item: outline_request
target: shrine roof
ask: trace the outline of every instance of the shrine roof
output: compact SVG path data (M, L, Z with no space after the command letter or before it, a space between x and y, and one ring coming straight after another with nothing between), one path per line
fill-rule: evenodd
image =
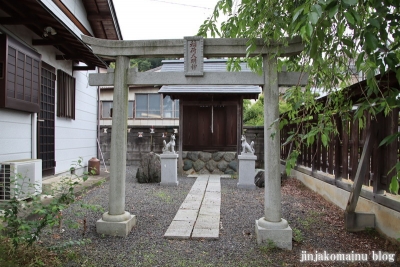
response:
M203 64L204 68L204 72L228 72L227 67L227 59L204 59ZM184 63L183 59L181 60L163 60L160 72L184 72ZM240 73L241 72L251 72L251 70L244 61L243 63L240 63L241 69Z
M167 94L171 93L178 94L182 93L187 94L187 93L198 94L244 94L259 94L262 92L261 87L257 86L247 85L235 85L237 86L229 85L226 86L222 85L215 85L211 86L207 85L166 85L161 87L161 89L157 92Z
M252 85L165 85L160 88L159 93L168 94L247 94L256 95L260 94L262 90L260 86ZM204 72L228 72L227 67L227 59L204 59ZM184 60L164 60L160 72L184 72ZM240 63L241 68L241 72L251 72L250 68L248 67L246 63Z

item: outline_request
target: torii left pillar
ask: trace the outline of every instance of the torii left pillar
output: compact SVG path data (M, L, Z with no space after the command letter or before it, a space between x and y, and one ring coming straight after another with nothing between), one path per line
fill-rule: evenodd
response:
M109 204L109 211L104 213L101 218L96 223L96 227L97 233L116 236L127 236L132 229L136 224L136 216L131 214L125 210L125 191L126 169L127 128L128 100L127 73L129 66L129 58L124 56L118 56L116 59L116 65L114 73L114 91L113 95L114 103L123 103L120 105L114 105L113 110L111 141L110 177Z

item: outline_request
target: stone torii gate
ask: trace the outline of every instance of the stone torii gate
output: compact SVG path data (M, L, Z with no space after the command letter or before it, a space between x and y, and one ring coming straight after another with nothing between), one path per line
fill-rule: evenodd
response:
M265 185L264 216L257 221L255 226L258 244L270 239L280 248L292 249L292 231L286 220L281 218L280 144L279 131L279 126L276 120L279 116L278 104L279 100L279 93L278 86L290 86L304 83L304 77L299 73L277 72L277 61L275 53L279 51L279 56L284 57L297 54L303 50L303 46L299 38L288 39L288 45L271 42L267 47L262 39L256 40L257 48L251 55L262 55L264 72L261 76L254 73L236 72L203 72L203 58L222 57L246 57L247 39L204 39L200 37L187 37L183 39L165 40L130 41L119 41L98 39L86 36L82 36L84 42L91 46L93 53L101 57L117 61L114 72L102 74L89 74L89 84L93 86L114 86L114 92L113 99L114 103L112 123L110 180L109 203L109 209L96 224L97 232L102 234L122 236L126 236L136 223L136 217L125 210L126 151L127 147L127 123L128 85L258 85L263 87L264 95L264 108L265 118L264 122L265 158ZM185 72L139 72L135 69L129 69L129 63L130 58L142 57L147 58L155 57L178 58L185 57ZM182 148L179 147L180 160L182 158ZM180 137L184 134L180 126L179 131Z

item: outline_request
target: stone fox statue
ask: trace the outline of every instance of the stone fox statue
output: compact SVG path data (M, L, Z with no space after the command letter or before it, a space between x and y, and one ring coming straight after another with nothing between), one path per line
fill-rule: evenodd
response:
M165 140L163 140L163 143L164 145L162 151L165 152L173 152L174 154L175 150L174 152L175 140L175 136L173 133L171 136L170 142L168 143L167 144Z
M241 138L242 146L242 153L250 153L254 154L255 151L253 147L254 147L254 141L252 141L250 145L248 144L244 135L243 134Z

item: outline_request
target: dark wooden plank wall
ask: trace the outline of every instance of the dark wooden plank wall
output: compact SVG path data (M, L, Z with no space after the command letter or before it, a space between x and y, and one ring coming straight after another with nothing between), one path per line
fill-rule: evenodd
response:
M236 151L237 147L237 105L215 105L212 109L211 105L183 105L183 151L205 151L209 150L222 151ZM211 124L213 125L211 130Z
M339 134L335 136L331 135L329 141L328 147L324 147L318 136L313 145L307 146L304 142L300 147L300 154L296 164L310 168L313 172L318 171L334 175L336 179L349 179L353 181L363 149L365 141L368 131L376 130L371 137L373 146L370 156L370 160L369 168L363 180L363 185L373 186L375 193L381 193L385 190L388 190L391 179L395 174L395 170L390 171L399 160L400 140L396 140L392 143L386 146L379 146L379 143L387 136L399 132L399 109L394 109L388 116L378 115L375 119L365 113L365 127L360 129L359 121L350 116L349 120L343 120L340 118L334 118ZM296 132L305 133L306 126L291 124L284 127L281 131L281 145L285 143L291 132ZM286 161L290 148L290 142L281 147L281 159Z

